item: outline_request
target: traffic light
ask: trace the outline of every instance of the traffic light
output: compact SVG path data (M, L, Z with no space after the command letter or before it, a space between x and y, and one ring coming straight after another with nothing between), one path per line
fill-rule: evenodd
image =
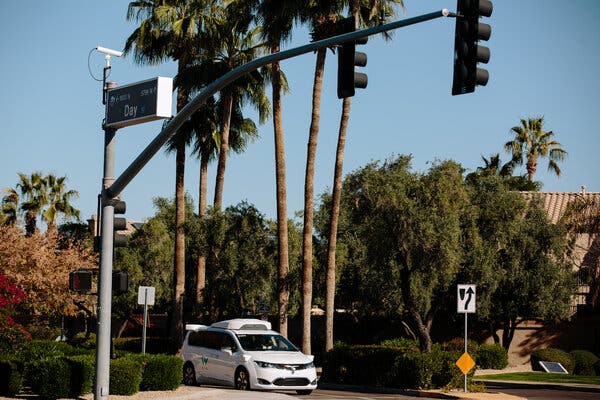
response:
M355 66L363 67L367 65L367 55L362 52L357 52L355 49L356 44L366 44L369 39L365 37L354 41L345 42L338 49L338 77L337 96L341 99L354 96L355 92L355 88L366 88L368 83L368 78L366 74L354 72ZM340 21L341 34L352 32L356 30L355 19L353 16Z
M488 63L490 56L490 51L488 47L478 45L478 41L486 41L490 38L491 32L491 25L479 22L481 16L487 17L491 16L493 9L492 2L487 0L458 0L455 33L454 72L453 80L452 95L459 95L474 92L476 85L486 86L489 78L489 71L477 67L477 63Z
M89 270L76 270L69 273L69 286L70 290L80 293L87 293L91 292L92 288L92 284L93 272Z
M128 237L125 235L116 232L118 231L127 230L127 225L126 218L118 217L113 218L113 248L118 247L123 247L127 246L128 241ZM114 214L124 214L126 211L126 202L119 200L111 200L114 208ZM94 251L99 252L101 251L101 240L100 231L99 228L96 232L96 236L94 236Z
M113 230L114 228L114 234L113 247L123 247L127 246L128 238L126 235L118 233L116 232L119 231L126 230L127 228L126 218L116 217L115 216ZM114 214L124 214L126 211L126 202L119 200L113 200Z
M117 270L113 270L112 277L112 289L114 294L123 294L128 292L129 280L129 274L125 271Z

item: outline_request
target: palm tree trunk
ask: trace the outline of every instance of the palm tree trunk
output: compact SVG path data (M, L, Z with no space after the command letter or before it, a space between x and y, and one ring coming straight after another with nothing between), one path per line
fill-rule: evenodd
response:
M344 153L347 127L350 114L351 98L343 98L342 113L340 124L335 166L331 216L330 225L330 234L328 246L326 280L326 336L325 351L333 350L333 324L335 305L336 273L336 257L337 233L342 185L342 180Z
M271 70L273 105L274 138L275 146L276 182L277 212L278 240L278 304L279 330L282 335L287 336L288 324L287 316L289 303L289 296L290 292L288 278L289 266L287 213L286 194L286 174L284 140L284 136L282 120L281 99L281 76L279 63L274 63ZM274 46L271 50L272 53L279 51L279 46Z
M217 171L215 192L214 197L214 209L221 211L222 207L222 200L227 157L229 149L229 135L232 111L233 97L231 93L226 90L222 92L224 106L223 111L221 125L222 126L221 133L221 139Z
M184 231L185 215L185 194L184 183L185 161L185 141L180 139L176 146L175 209L176 207L175 224L174 275L174 280L175 286L174 290L173 319L171 336L179 349L183 341L183 301L185 289L185 235ZM181 110L187 102L188 95L187 91L179 89L177 95L177 109ZM180 69L184 66L180 62Z
M207 199L208 165L208 157L200 155L200 162L199 185L199 217L202 222L206 216ZM206 258L204 254L199 254L197 265L196 297L197 311L200 313L204 302L204 294L203 292L206 285Z
M307 152L307 159L305 181L305 195L304 218L303 243L303 266L302 289L302 351L306 354L311 354L311 317L313 286L313 269L312 265L313 251L312 239L313 231L314 205L314 168L319 130L320 108L322 85L326 53L326 49L320 49L317 53L313 91L312 114Z
M177 144L176 153L176 197L175 201L176 212L175 223L176 227L175 238L175 298L174 311L175 315L174 332L174 338L179 346L183 339L183 301L185 289L185 236L184 232L185 214L184 183L185 157L185 142Z

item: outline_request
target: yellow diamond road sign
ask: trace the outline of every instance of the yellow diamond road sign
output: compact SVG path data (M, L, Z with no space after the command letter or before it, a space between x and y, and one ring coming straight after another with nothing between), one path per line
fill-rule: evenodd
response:
M456 364L457 366L462 372L465 376L475 365L475 362L467 352L466 352L457 360Z

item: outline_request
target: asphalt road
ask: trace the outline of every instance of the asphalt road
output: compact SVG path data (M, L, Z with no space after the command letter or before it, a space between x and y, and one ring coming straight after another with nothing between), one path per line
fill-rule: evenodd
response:
M485 384L489 392L500 392L512 395L523 397L530 399L561 400L567 399L572 400L595 400L600 399L600 389L597 388L593 389L580 388L580 389L569 387L558 388L551 385L525 385L517 383L494 383L486 380Z
M305 399L332 400L346 400L350 399L373 400L395 399L400 400L414 400L415 396L408 396L396 394L369 393L349 391L342 391L318 389L314 391L311 395L305 396L296 396L292 395L300 400Z

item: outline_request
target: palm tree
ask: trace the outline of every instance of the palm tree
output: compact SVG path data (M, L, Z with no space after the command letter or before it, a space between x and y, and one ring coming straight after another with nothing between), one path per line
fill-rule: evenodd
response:
M203 121L194 128L196 151L200 157L200 180L199 211L200 218L204 218L206 214L207 165L212 158L218 156L218 160L213 209L217 212L221 211L227 157L230 148L237 152L244 151L248 140L257 136L256 126L251 120L243 118L241 111L243 105L250 104L259 111L259 122L262 123L269 117L270 105L264 89L265 79L263 71L255 71L238 79L220 92L219 102L210 101L194 115ZM263 44L256 41L260 30L256 27L252 28L253 18L250 5L241 0L221 8L208 27L203 52L183 71L178 75L178 79L194 90L199 90L235 68L255 58L262 52ZM206 260L203 254L198 258L197 269L196 300L198 304L203 302L202 294L205 284ZM219 249L213 249L214 258L212 262L217 263Z
M19 201L19 196L18 192L14 189L10 188L5 188L3 189L6 193L2 200L2 204L0 218L0 225L7 225L12 226L16 225L18 221Z
M284 89L282 83L284 79L278 61L269 68L272 91L276 178L277 217L278 237L278 310L279 330L283 335L287 335L288 325L287 315L288 311L290 290L288 281L289 263L288 223L287 215L286 178L284 139L282 116L281 96ZM262 0L258 10L262 22L263 34L271 53L279 52L281 44L291 38L293 24L300 2L292 0Z
M140 26L126 39L125 54L133 52L134 58L138 63L155 65L167 60L177 61L177 70L179 75L197 57L203 38L203 29L206 22L212 19L213 11L213 2L209 0L146 0L130 2L126 19L140 21ZM171 335L180 345L183 338L183 298L185 287L185 237L184 233L185 207L184 173L185 169L185 148L188 138L176 137L172 140L176 154L176 172L175 195L176 211L175 224L176 228L175 241L174 280L175 284L174 299L174 320ZM177 92L177 112L188 103L189 89L179 85Z
M307 149L307 156L305 178L303 239L302 251L303 255L302 280L302 351L307 354L311 354L311 321L313 274L313 248L312 243L314 211L314 169L319 129L322 86L327 49L323 48L317 51L313 88L311 119ZM337 35L337 25L343 2L335 1L333 2L310 2L299 10L300 20L310 25L312 40L316 41Z
M48 196L48 207L43 211L42 216L46 222L49 230L55 232L57 229L57 220L59 215L62 214L67 219L74 218L72 217L79 218L79 212L71 203L71 199L78 198L79 194L76 190L66 190L66 177L60 177L58 178L51 174L45 177L44 183Z
M525 159L525 163L529 182L533 182L534 175L537 171L538 161L539 158L548 158L548 170L553 172L560 177L561 170L557 163L566 159L567 152L563 150L560 142L553 140L554 134L552 131L544 131L543 128L544 117L537 117L539 118L520 119L521 125L513 127L510 132L514 135L514 139L504 144L505 151L512 155L511 163L518 165L522 165Z
M44 206L48 204L47 194L45 190L45 182L44 178L40 172L35 172L28 176L22 173L18 173L20 181L17 184L17 188L19 188L21 193L22 201L20 208L25 214L25 225L26 235L29 236L33 235L37 229L37 218Z
M477 170L478 173L485 176L492 175L498 175L504 178L510 177L512 174L512 170L513 166L510 162L503 165L499 154L497 153L491 156L488 160L486 157L482 156L482 159L484 163L484 167L478 167Z
M330 235L328 243L326 274L326 306L325 351L333 349L333 323L335 299L336 267L335 263L337 239L337 232L342 185L343 161L347 127L350 114L350 97L342 99L342 108L334 173L334 181L332 197L332 207L330 223ZM363 24L379 23L379 14L385 17L394 15L393 4L398 4L404 9L403 0L351 0L350 5L350 14L354 17L358 29L359 21L363 21Z

